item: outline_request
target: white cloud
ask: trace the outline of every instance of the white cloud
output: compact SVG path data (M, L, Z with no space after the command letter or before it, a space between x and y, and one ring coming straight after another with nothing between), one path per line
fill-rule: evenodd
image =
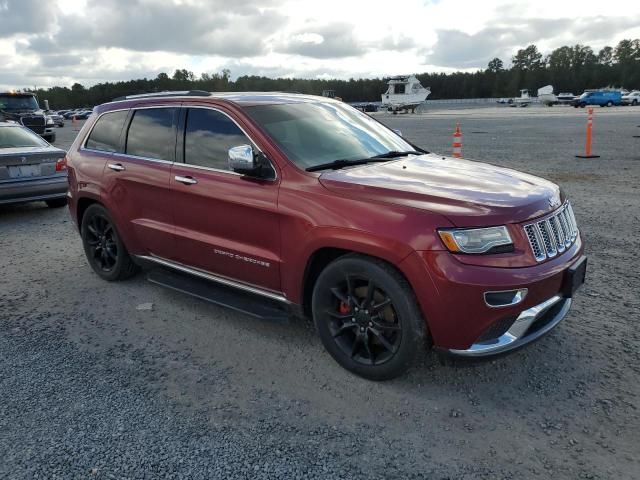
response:
M605 45L614 45L622 38L638 38L640 29L631 21L640 15L640 3L618 0L586 5L580 0L567 0L561 4L547 0L495 0L491 2L472 0L404 0L396 3L385 0L263 0L259 3L252 0L127 0L0 0L0 89L33 86L70 85L76 81L88 86L103 81L156 76L161 70L171 74L176 68L188 68L197 74L229 68L233 77L245 74L328 78L332 77L351 78L429 71L446 71L484 67L493 56L500 56L507 64L517 48L533 42L544 52L565 44L586 43L597 49Z

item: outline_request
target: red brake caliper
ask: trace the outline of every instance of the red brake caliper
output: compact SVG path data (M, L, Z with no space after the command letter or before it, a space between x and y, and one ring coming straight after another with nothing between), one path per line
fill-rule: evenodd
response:
M348 304L344 302L340 302L339 309L339 313L344 315L350 312L351 309L350 308Z

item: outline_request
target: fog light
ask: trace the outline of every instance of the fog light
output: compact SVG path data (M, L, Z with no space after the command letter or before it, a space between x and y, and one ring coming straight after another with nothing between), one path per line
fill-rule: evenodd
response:
M492 291L484 293L485 303L492 308L497 308L511 306L515 305L523 301L527 294L528 290L526 288L522 289L501 291Z

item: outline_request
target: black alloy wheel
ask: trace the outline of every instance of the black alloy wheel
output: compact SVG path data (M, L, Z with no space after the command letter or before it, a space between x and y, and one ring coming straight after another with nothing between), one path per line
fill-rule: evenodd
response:
M138 268L132 260L120 238L112 218L104 207L98 204L93 204L84 213L81 224L81 235L86 256L93 270L102 278L110 281L126 279L136 273Z
M326 313L331 319L329 326L332 336L344 354L349 355L355 362L365 365L379 365L390 359L397 352L402 336L402 328L397 319L397 315L390 297L375 284L373 280L355 276L345 273L344 280L330 289L334 299L331 305L327 305Z
M92 262L105 272L111 272L115 266L117 261L118 251L114 227L106 217L99 215L94 215L88 220L87 227L86 242L89 248Z
M409 284L393 266L379 260L360 255L348 255L331 262L320 275L314 287L312 303L313 316L320 336L326 349L343 367L363 377L374 380L384 380L396 377L408 369L423 342L425 328L421 313Z

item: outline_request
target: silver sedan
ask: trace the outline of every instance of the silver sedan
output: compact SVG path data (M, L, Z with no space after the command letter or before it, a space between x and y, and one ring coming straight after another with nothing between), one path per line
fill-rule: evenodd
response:
M12 122L0 122L0 204L17 203L36 201L45 201L48 206L54 208L66 205L66 196L68 183L65 157L66 152L51 145L29 129Z

